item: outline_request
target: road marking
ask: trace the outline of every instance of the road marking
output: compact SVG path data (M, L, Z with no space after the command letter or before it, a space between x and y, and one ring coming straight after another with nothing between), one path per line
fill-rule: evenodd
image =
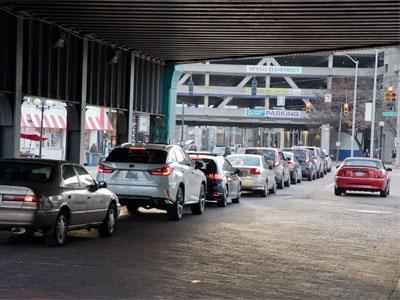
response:
M366 210L349 210L347 211L356 212L362 213L377 214L390 214L393 212L389 211L382 211Z
M334 182L330 184L326 186L325 187L325 188L330 187L334 185Z

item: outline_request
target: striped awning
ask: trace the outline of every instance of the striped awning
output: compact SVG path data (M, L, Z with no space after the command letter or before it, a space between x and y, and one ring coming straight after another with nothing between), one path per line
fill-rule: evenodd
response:
M66 127L66 118L65 116L55 115L44 115L43 118L43 128L52 129L65 129ZM26 128L40 128L41 126L41 115L39 114L21 114L21 127Z
M105 118L103 123L101 119L102 118L94 117L86 117L85 128L87 130L97 130L112 131L113 129L111 123L108 118Z

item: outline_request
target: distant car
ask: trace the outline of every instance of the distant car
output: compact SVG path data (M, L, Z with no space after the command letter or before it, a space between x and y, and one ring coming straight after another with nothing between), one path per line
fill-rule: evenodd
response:
M293 152L300 163L301 168L302 172L302 177L308 178L308 182L316 179L316 175L317 171L316 166L316 162L312 159L312 155L311 151L303 147L294 147L292 148L285 148L281 149L284 151L288 151Z
M0 229L10 229L15 233L23 233L27 231L41 231L45 237L48 246L61 246L65 244L67 237L67 231L86 228L97 228L101 236L112 236L116 228L116 221L120 212L120 205L116 195L107 189L104 182L97 183L84 167L76 164L63 161L39 159L0 159Z
M203 167L199 169L204 173L207 179L207 187L206 200L216 200L219 207L224 207L227 205L228 200L230 200L234 203L239 203L240 201L242 187L240 177L236 174L238 173L224 157L210 154L201 154L190 152L188 153L193 161L199 161L203 162Z
M212 153L218 155L227 156L231 154L231 150L230 147L226 146L216 146L212 151Z
M315 162L316 164L317 172L316 177L318 178L322 178L326 172L325 173L326 164L322 157L321 158L321 153L318 147L314 146L306 146L305 148L310 150L312 154L312 158Z
M334 193L338 196L347 191L361 191L380 192L380 197L387 197L390 192L390 184L391 180L388 171L393 170L390 168L386 168L381 160L369 158L353 158L346 158L338 168L334 178L335 183L334 188Z
M287 152L283 151L284 158L287 160L289 168L290 168L290 173L291 183L294 184L301 183L302 181L302 169L300 163L297 159L294 153L290 152Z
M189 145L188 147L188 151L197 151L197 146L195 145Z
M235 154L227 157L227 159L231 164L234 168L238 168L240 171L239 175L241 180L242 186L242 190L251 191L255 191L259 193L262 197L267 197L268 192L275 193L276 189L275 173L272 171L273 167L267 162L266 158L262 155L240 154Z
M325 160L327 168L326 167L327 171L327 172L331 172L332 166L332 160L329 155L327 151L328 150L322 149L322 158Z
M243 154L243 153L245 150L245 148L239 147L235 152L235 154Z
M287 162L283 156L282 151L276 148L254 147L249 147L244 150L243 154L256 154L265 155L266 159L272 162L274 173L275 171L277 187L281 190L284 186L289 187L290 185L290 170Z
M178 220L182 218L184 205L190 205L193 214L202 214L205 208L206 180L204 173L199 170L200 165L193 162L186 152L176 145L158 144L131 144L127 143L113 149L107 158L99 165L97 179L107 182L108 188L114 192L119 198L121 205L125 205L130 212L136 211L140 206L147 209L156 208L168 211L167 215L170 220Z

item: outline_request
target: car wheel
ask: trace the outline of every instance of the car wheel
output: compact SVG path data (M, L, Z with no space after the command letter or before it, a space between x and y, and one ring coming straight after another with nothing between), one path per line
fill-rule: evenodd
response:
M298 175L297 183L302 183L302 172L299 177Z
M281 179L277 184L277 188L279 189L283 189L283 178L281 178Z
M100 236L104 237L108 237L113 235L116 229L117 211L117 207L113 204L111 204L104 219L102 223L98 229Z
M217 201L217 205L220 207L225 207L227 206L228 192L228 187L226 186L223 191L223 194L220 200Z
M327 174L327 170L328 169L324 168L324 174Z
M199 202L191 205L191 210L193 214L197 214L199 215L203 213L205 208L205 188L204 184L201 184L200 192L199 197Z
M314 173L310 172L307 177L308 181L312 181L313 179L313 174Z
M380 191L380 197L387 197L389 193L388 188L388 186L386 186L384 190Z
M273 186L269 191L269 193L274 194L276 193L276 183L274 182Z
M324 176L324 171L322 169L320 176L320 178L323 178Z
M290 187L290 175L285 183L284 182L285 187Z
M64 245L66 241L67 237L68 225L67 215L65 211L61 211L57 217L52 235L46 236L46 242L48 246L53 247L59 247Z
M241 184L238 185L237 197L232 199L232 203L240 203L241 194L241 190L242 190Z
M290 183L294 184L297 184L297 173L296 173L293 178L292 182Z
M316 175L316 178L319 179L320 177L321 172L320 169L319 169Z
M329 168L328 167L327 172L331 172L331 168Z
M268 186L267 182L265 183L264 184L264 189L259 191L260 196L263 197L267 197L268 191Z
M133 204L127 204L126 207L129 212L130 213L132 214L137 212L139 207L137 206L139 205Z
M179 186L176 197L176 200L174 204L167 209L167 215L170 220L174 220L176 221L181 219L183 214L184 196L184 192L182 187L180 186Z
M334 194L337 196L341 196L342 192L342 189L340 188L336 188L338 187L334 186Z

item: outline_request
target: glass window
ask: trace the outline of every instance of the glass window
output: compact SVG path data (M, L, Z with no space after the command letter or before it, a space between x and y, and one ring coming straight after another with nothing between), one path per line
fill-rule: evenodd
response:
M187 163L185 161L185 156L184 158L183 154L179 148L176 148L175 150L175 154L178 162L182 164L183 164Z
M170 152L169 150L168 156L166 162L169 163L176 162L177 160L176 161L175 151L171 150Z
M185 159L185 162L188 164L192 164L193 162L191 158L189 156L185 151L181 150L182 153Z
M293 151L296 157L299 161L303 161L303 162L307 160L308 156L307 158L307 151L305 150L295 150Z
M46 164L37 163L19 162L9 162L5 161L0 163L0 180L5 181L16 181L39 182L48 182L52 173L54 166Z
M83 187L87 187L90 186L95 185L95 182L91 175L82 167L80 166L75 166L75 168L78 174L80 182Z
M243 152L246 154L260 154L265 156L267 160L271 160L271 161L275 162L275 152L274 150L262 149L247 149Z
M212 174L216 174L218 173L217 168L217 166L214 160L205 158L203 158L202 161L203 161L203 165L204 167L200 169L205 175Z
M350 160L345 160L343 164L346 166L350 165L353 166L366 166L383 168L383 166L381 162L380 161L370 160L364 160L348 159Z
M260 166L260 161L259 157L249 156L243 155L239 156L231 156L226 159L231 163L231 165L235 167L248 166Z
M64 181L64 185L67 187L80 187L78 179L72 166L73 165L63 165L62 168L62 176Z
M163 150L149 149L138 147L132 147L130 148L115 148L109 155L105 161L112 162L120 162L137 163L158 164L162 164L166 163L166 159L169 152Z

